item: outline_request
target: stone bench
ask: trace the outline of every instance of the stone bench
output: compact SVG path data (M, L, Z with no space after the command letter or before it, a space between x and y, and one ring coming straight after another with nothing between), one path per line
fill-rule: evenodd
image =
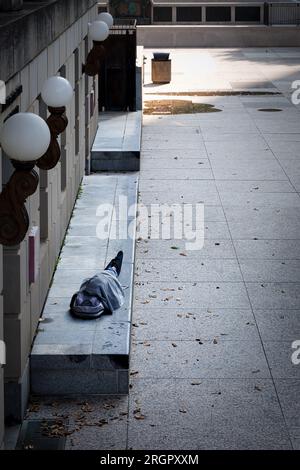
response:
M47 299L34 343L31 356L31 385L33 394L42 395L105 394L128 394L128 386L130 339L135 240L129 238L125 240L101 240L96 237L96 226L99 220L96 214L97 206L103 202L117 206L119 195L128 196L128 204L136 204L137 198L138 174L97 174L84 177L81 197L77 200L60 258ZM94 320L84 320L73 318L69 311L69 303L73 294L79 287L83 279L93 275L104 267L120 248L124 251L124 260L120 280L125 290L125 304L111 315L104 315ZM126 223L131 223L136 218L132 216Z

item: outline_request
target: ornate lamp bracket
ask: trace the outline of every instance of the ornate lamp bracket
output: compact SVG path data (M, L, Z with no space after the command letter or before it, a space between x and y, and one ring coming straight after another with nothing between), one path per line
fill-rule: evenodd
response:
M89 53L86 60L86 64L83 64L82 68L82 72L85 73L90 76L94 76L98 74L100 69L100 67L105 58L106 53L105 48L102 43L101 41L93 41L93 47Z
M27 198L35 192L38 186L39 180L38 174L34 171L35 161L29 162L23 162L11 160L15 170L5 187L0 195L0 243L7 246L13 246L19 244L25 237L29 227L29 219L25 204Z
M68 120L65 114L66 109L64 106L60 107L50 107L49 105L48 109L50 114L46 121L49 127L51 135L51 139L50 144L45 154L36 161L36 165L41 169L45 170L49 170L54 168L60 159L61 153L60 147L57 141L58 136L63 132L64 132L68 124Z

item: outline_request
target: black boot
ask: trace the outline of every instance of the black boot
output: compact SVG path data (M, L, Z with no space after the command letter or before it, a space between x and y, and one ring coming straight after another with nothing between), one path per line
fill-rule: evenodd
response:
M119 251L116 257L112 259L105 269L106 270L113 267L115 268L118 276L120 275L122 265L123 257L123 251Z

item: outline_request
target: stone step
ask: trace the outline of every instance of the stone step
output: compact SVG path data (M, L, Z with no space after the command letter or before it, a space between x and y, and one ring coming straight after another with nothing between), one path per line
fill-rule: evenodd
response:
M142 111L136 111L134 112L104 112L99 115L99 121L98 128L91 152L91 169L93 172L102 171L109 171L113 172L124 171L138 171L140 166L141 131L142 127Z
M44 309L31 354L31 379L32 393L37 395L110 394L127 394L129 385L129 363L133 281L135 240L130 238L123 240L108 239L102 240L96 237L96 227L99 220L96 216L96 210L103 201L118 206L118 195L129 196L129 204L137 200L138 175L134 173L109 175L99 174L84 177L81 196L77 200L58 264ZM124 251L124 260L120 278L125 294L125 304L111 315L104 315L94 320L84 320L73 318L69 311L69 304L73 293L77 291L83 279L93 275L104 267L120 248ZM132 217L126 223L131 223L136 218Z

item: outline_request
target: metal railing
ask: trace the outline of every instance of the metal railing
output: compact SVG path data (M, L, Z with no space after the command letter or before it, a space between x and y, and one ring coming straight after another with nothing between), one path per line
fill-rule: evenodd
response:
M300 25L300 2L282 2L278 3L265 3L265 23L269 25Z

